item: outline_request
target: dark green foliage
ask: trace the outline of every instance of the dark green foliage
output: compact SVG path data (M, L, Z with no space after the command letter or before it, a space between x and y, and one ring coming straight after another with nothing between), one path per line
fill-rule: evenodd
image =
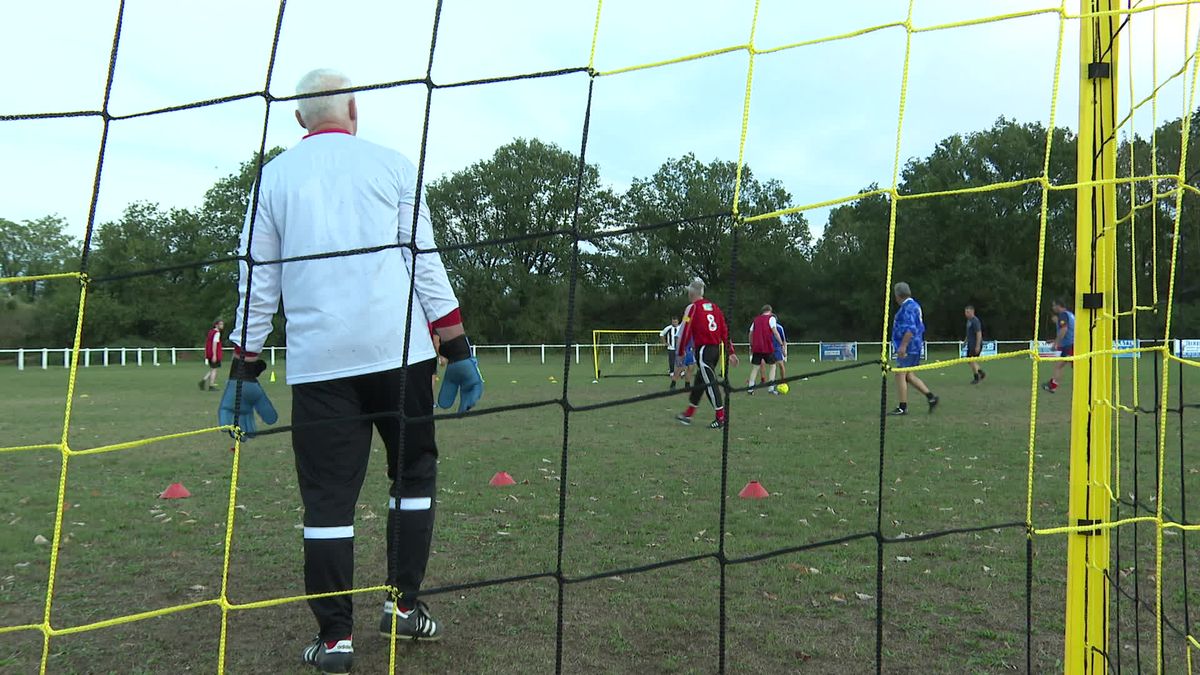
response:
M445 262L461 300L470 331L477 342L556 343L564 341L573 256L578 255L574 340L586 342L592 328L658 329L684 308L683 286L695 275L707 281L710 297L723 304L737 340L761 305L770 302L782 317L792 340L873 339L882 334L892 200L872 184L860 198L832 209L822 236L815 242L803 213L755 221L753 216L791 208L794 200L780 182L742 169L738 217L732 213L737 163L716 159L705 163L691 154L666 160L651 176L635 178L623 195L606 186L596 165L583 166L577 223L574 215L580 169L577 154L535 139L515 139L478 163L428 183L427 198ZM892 281L908 281L923 305L930 340L960 339L963 305L976 305L989 338L1018 339L1049 333L1048 300L1074 296L1076 138L1067 129L1054 129L1047 171L1049 190L1038 180L1046 163L1046 127L1000 119L987 129L946 137L927 156L909 159L900 174ZM256 156L209 189L200 208L165 210L156 204L132 203L118 220L97 225L86 270L92 278L82 342L89 347L134 340L163 345L198 345L210 321L223 317L231 328L235 314L237 265L230 261L189 268L188 264L234 256L258 164ZM1120 309L1130 308L1136 279L1138 306L1166 298L1173 244L1178 243L1173 335L1200 335L1200 198L1186 192L1177 238L1174 231L1177 180L1168 178L1118 186L1118 214L1127 214L1132 199L1139 211L1117 228ZM0 285L0 347L71 344L77 315L78 285L69 280ZM0 276L26 276L79 269L81 244L63 233L66 223L54 216L21 223L0 219ZM1177 173L1180 154L1180 119L1160 125L1154 140L1158 160L1152 162L1151 139L1136 136L1119 143L1119 176ZM1166 312L1140 314L1137 332L1143 337L1161 335ZM1043 280L1038 286L1039 247L1044 196L1046 229ZM1200 174L1200 148L1189 149L1190 183ZM117 280L106 277L175 266L154 275ZM1007 187L949 195L936 194L1003 184ZM269 344L283 344L282 318ZM582 236L577 251L569 234L575 227ZM1032 313L1040 291L1044 316ZM1127 317L1121 334L1132 334Z
M155 203L131 203L118 220L96 226L86 270L94 281L89 288L82 338L84 346L147 344L186 346L203 344L204 333L215 318L224 318L231 327L236 296L236 261L197 266L189 264L235 255L258 163L254 156L234 173L218 181L206 194L202 206L195 210L179 209L165 210ZM0 219L1 276L80 270L80 243L62 233L67 224L61 219L50 217L18 225ZM0 337L0 347L71 345L77 323L78 282L58 281L11 286L33 301L37 320L24 331L6 330ZM174 266L181 268L120 280L105 280L110 277ZM266 155L268 160L283 150L278 147Z
M576 155L538 140L518 139L496 150L492 157L430 184L426 191L439 245L456 246L482 241L508 240L530 234L572 230L579 163ZM456 287L469 328L476 341L498 341L557 342L562 340L573 248L571 236L556 235L445 251L443 258ZM599 170L591 165L584 167L578 229L588 235L613 221L620 199L600 183Z
M961 339L963 306L976 305L989 336L1010 340L1033 336L1042 191L1040 183L1030 182L1003 189L901 200L896 210L893 281L907 281L923 305L927 329L932 339ZM844 338L863 338L865 325L872 337L880 334L891 206L887 195L872 195L834 210L814 258L824 304L831 305L830 332ZM1019 124L1000 118L990 129L943 139L928 157L910 160L901 172L900 194L917 195L1021 181L1041 176L1047 132L1041 124ZM1046 251L1043 288L1049 294L1071 297L1074 274L1074 192L1050 191L1048 196ZM1070 132L1059 128L1054 134L1048 175L1051 185L1067 185L1074 182L1075 140Z

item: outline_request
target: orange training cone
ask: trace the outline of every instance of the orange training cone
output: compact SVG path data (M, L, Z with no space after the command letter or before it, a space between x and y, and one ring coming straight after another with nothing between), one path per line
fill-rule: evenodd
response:
M515 481L509 473L502 471L496 473L489 482L489 485L496 487L508 486L515 484Z
M739 493L739 497L746 499L761 499L766 498L770 495L765 488L756 480L751 480L746 485Z
M177 499L190 497L191 494L181 483L177 482L168 486L159 496L161 499Z

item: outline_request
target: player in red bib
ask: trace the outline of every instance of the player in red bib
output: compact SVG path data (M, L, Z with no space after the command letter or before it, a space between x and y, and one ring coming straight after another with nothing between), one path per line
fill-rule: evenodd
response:
M749 337L752 367L748 385L748 394L753 395L760 368L765 363L768 367L769 394L777 394L775 384L777 360L775 356L776 345L784 343L783 337L779 330L776 318L770 305L764 305L759 315L755 317L749 332Z
M223 320L218 320L213 323L212 328L207 332L205 340L205 361L210 371L199 381L199 387L202 391L206 390L211 391L216 390L215 381L222 362L222 354L221 333L224 328Z
M720 359L722 344L728 352L730 365L736 366L738 362L722 311L713 301L704 298L704 282L698 278L693 280L687 288L691 304L685 309L681 334L677 344L677 353L682 356L687 344L694 342L698 373L691 389L690 404L676 419L682 424L689 425L702 395L706 393L715 411L715 419L709 426L714 429L725 427L726 417L716 371Z

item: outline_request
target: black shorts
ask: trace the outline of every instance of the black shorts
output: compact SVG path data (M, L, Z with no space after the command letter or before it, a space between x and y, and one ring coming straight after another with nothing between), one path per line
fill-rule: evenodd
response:
M409 364L402 387L402 370L397 369L319 382L299 384L292 387L292 440L301 495L305 510L305 526L335 526L353 523L355 505L366 473L374 431L378 432L386 452L388 477L394 481L401 479L404 485L394 485L391 496L399 498L434 497L437 453L432 416L434 408L433 393L430 380L434 372L435 359ZM408 419L402 424L397 415L363 419L363 415L398 414L402 408Z
M214 369L218 369L222 366L222 361L218 359L216 360L206 359L206 363L210 368Z
M752 365L758 365L765 363L769 365L773 365L777 362L774 353L770 352L764 353L753 353L751 360Z
M980 350L972 349L967 349L967 357L972 358L979 357L981 354Z

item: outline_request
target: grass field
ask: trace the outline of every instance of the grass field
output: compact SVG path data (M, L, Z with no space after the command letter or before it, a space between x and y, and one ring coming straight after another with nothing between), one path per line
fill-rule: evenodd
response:
M571 414L568 474L561 477L562 408L552 406L439 422L440 469L437 526L427 585L431 588L555 570L560 485L567 484L563 572L576 577L716 551L721 499L726 503L725 551L732 559L876 530L878 500L880 371L869 366L795 382L788 397L734 395L725 494L721 494L722 433L674 423L684 394ZM59 629L215 597L219 591L232 459L227 436L217 433L69 460L63 537L50 623ZM924 374L943 401L935 415L914 399L914 416L887 420L882 531L891 538L1025 520L1030 362L1018 359L991 364L985 384L972 387L964 365ZM883 665L887 673L983 673L1025 669L1026 537L1022 528L1004 528L884 546ZM727 669L739 673L863 673L875 668L876 539L869 537L727 567ZM564 671L572 673L709 673L717 671L719 564L705 560L566 586L564 607ZM546 579L431 595L434 615L446 623L446 639L437 645L400 645L397 656L403 672L544 673L554 671L557 582ZM287 433L255 439L241 454L228 598L237 603L302 594L300 511ZM212 425L218 394L197 391L200 365L81 369L69 440L76 450ZM51 547L33 543L38 534L51 538L61 457L51 450L0 454L0 627L41 621ZM220 610L208 607L50 640L50 673L213 672L217 666ZM302 673L298 651L316 630L304 602L231 613L227 673ZM68 381L65 370L0 369L0 447L58 442ZM1065 525L1070 388L1039 399L1033 499L1036 526ZM1065 538L1035 536L1032 587L1034 672L1061 671ZM485 408L560 396L561 362L484 358ZM378 457L359 505L357 579L362 586L382 582L386 489L383 457ZM1154 614L1116 593L1111 660L1125 672L1154 667ZM1155 453L1153 418L1142 416L1135 453L1131 415L1121 419L1121 494L1154 505ZM1120 586L1154 605L1154 527L1121 530ZM1184 489L1195 515L1200 449L1179 442L1177 415L1167 426L1166 506L1179 517ZM587 363L571 371L570 401L581 406L665 389L666 378L593 380ZM357 673L385 672L388 643L373 632L381 596L358 596ZM1183 535L1165 536L1164 604L1172 622L1183 628L1185 602L1195 609L1200 597L1182 594ZM0 634L0 672L36 672L43 640L39 631ZM1166 672L1182 670L1185 643L1167 628ZM772 495L761 501L739 500L736 493L751 479L760 480ZM266 386L287 424L290 389L281 380ZM158 492L180 480L194 496L178 501L158 500ZM1143 406L1153 406L1150 357L1142 359ZM503 469L518 480L511 488L489 488L488 478ZM796 349L790 374L821 368ZM1188 439L1199 439L1198 414L1184 417ZM1195 546L1186 551L1194 574ZM748 367L732 371L741 383Z

